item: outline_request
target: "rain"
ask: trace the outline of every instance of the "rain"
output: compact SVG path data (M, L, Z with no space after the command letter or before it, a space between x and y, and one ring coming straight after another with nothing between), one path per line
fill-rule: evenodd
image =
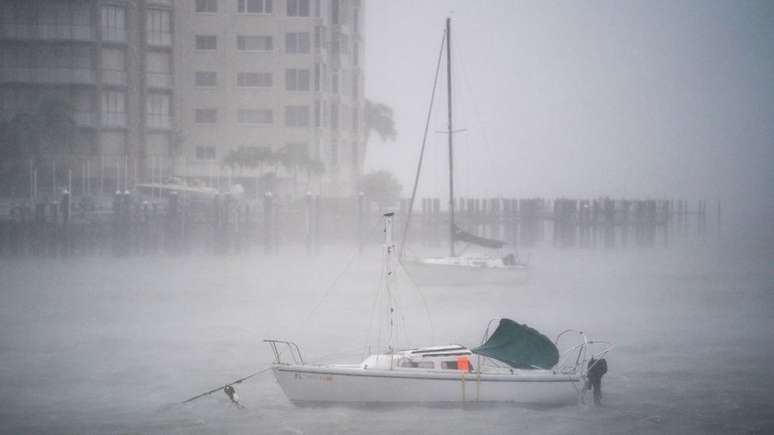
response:
M0 4L0 433L500 434L505 433L763 434L774 432L769 367L774 356L774 63L774 7L766 2L617 2L294 0L10 0ZM502 351L494 338L509 332L502 322L548 347ZM591 357L606 361L599 397L592 391Z

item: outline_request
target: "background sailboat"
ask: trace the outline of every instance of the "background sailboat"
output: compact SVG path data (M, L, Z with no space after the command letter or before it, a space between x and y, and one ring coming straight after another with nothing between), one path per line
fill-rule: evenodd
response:
M525 282L528 278L528 265L520 261L517 255L512 253L497 256L481 254L456 255L455 243L462 242L490 249L501 249L506 245L503 241L481 237L462 230L455 222L453 125L452 106L451 20L447 17L442 53L445 46L447 81L448 142L449 184L449 257L421 257L404 255L406 240L423 160L428 127L441 63L441 56L439 56L432 98L410 203L408 217L405 224L401 246L401 264L416 283L420 285L447 285L494 284L516 284Z

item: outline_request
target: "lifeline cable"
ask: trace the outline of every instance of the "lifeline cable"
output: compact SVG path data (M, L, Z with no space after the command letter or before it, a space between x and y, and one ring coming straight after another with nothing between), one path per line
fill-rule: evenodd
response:
M422 299L423 306L427 315L431 330L431 341L434 341L435 335L434 327L432 319L428 305L423 293L419 287L405 268L401 262L398 262L401 270L403 270L404 274L408 279L408 280L420 296L421 301Z

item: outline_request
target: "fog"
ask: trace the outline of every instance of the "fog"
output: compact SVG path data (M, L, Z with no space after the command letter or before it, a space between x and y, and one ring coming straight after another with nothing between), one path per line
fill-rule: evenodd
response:
M570 327L615 344L604 381L602 406L572 403L559 406L522 406L514 403L297 406L288 400L269 368L274 356L264 338L297 342L307 363L357 363L384 342L388 308L380 306L378 290L383 283L381 212L398 206L369 204L364 223L328 204L312 212L312 197L276 205L276 215L263 213L266 202L247 200L254 225L245 230L239 215L195 223L187 212L161 213L121 234L120 205L105 214L104 233L88 231L93 222L72 220L75 249L58 239L15 251L10 242L0 248L0 433L467 434L533 433L538 434L774 434L771 364L774 357L774 8L773 2L557 2L373 0L365 8L365 97L393 108L397 141L384 143L372 134L367 147L366 171L389 170L401 181L403 198L411 191L446 16L452 17L454 112L455 134L455 186L459 198L592 198L690 200L685 225L667 213L651 243L634 238L636 224L613 230L617 242L605 248L594 226L595 243L561 246L552 229L553 215L540 219L541 236L533 242L507 246L529 260L529 280L518 285L418 286L398 267L392 288L399 325L396 342L399 348L445 344L479 345L489 320L505 316L535 328L551 338ZM448 192L446 117L445 78L441 76L418 195L445 198ZM413 228L408 245L416 255L445 253L447 225L443 217ZM236 407L221 390L185 404L187 399L260 371L236 386L243 409ZM696 201L710 200L708 226L701 226ZM10 223L0 240L16 241ZM322 238L312 227L321 220Z
M774 25L774 8L767 2L551 2L390 1L370 4L367 19L368 38L366 96L393 106L399 135L396 143L381 144L372 137L367 158L369 167L391 169L410 187L431 92L435 63L446 16L452 17L453 81L455 129L467 129L455 135L457 174L455 181L461 195L679 197L718 199L771 210L774 154L772 114L774 110ZM444 164L430 171L424 187L437 194L445 193ZM429 163L444 161L445 135L430 134ZM445 130L445 84L441 85L432 131Z
M2 261L2 357L1 430L7 433L443 433L768 433L774 426L770 395L774 296L771 249L765 253L744 250L716 252L701 244L684 248L619 251L533 249L533 278L524 286L427 287L417 291L399 274L396 287L400 293L399 311L406 328L398 343L404 346L452 343L476 345L491 317L508 316L535 327L551 337L566 328L581 328L594 338L612 340L618 347L608 356L610 371L605 377L603 408L575 405L534 409L515 405L359 407L343 406L297 407L289 403L269 372L236 386L246 410L235 408L221 391L182 406L181 401L269 366L272 356L264 337L296 340L308 362L358 362L375 336L369 333L380 266L380 246L372 245L353 261L354 246L327 246L319 257L308 257L299 249L287 249L276 257L256 253L226 256L155 257L117 260L105 258ZM346 269L335 287L329 285Z

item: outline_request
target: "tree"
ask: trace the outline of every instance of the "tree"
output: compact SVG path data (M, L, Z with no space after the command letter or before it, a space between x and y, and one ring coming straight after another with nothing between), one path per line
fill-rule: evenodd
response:
M393 109L384 104L366 100L365 105L365 120L367 135L370 136L371 132L375 132L384 141L395 141L397 134L393 117Z
M292 176L295 190L297 184L298 172L303 171L306 175L307 189L313 176L318 176L324 172L325 166L320 160L309 158L304 150L297 148L283 148L275 152L265 148L252 148L248 147L230 151L223 159L223 165L233 168L239 168L258 169L258 177L266 181L267 186L272 186L280 167L284 168L286 172ZM264 165L270 165L274 170L274 174L263 174Z
M311 183L314 176L318 176L322 175L325 171L325 166L323 162L317 159L309 159L305 165L305 169L307 177L307 191L310 187Z
M49 152L57 154L71 154L75 152L77 142L76 138L77 126L73 117L74 110L72 106L69 102L58 99L48 99L41 102L37 115L38 121L43 128L41 136L42 141L41 145L43 149Z
M39 164L47 154L70 154L74 152L77 144L76 136L77 126L73 117L73 108L67 101L56 99L43 100L35 113L18 113L9 121L4 123L0 137L0 159L7 161L14 159L32 159Z
M241 147L238 149L229 151L229 152L223 159L223 165L233 168L244 168L253 169L258 168L260 173L264 164L270 162L272 154L270 150L263 148Z
M41 102L37 111L30 113L18 113L10 120L0 124L0 185L11 192L26 189L24 182L30 163L37 167L41 166L45 160L55 155L70 154L74 152L77 144L77 126L73 117L73 108L67 101L56 99L48 99Z
M305 171L307 178L307 187L308 189L312 176L321 174L324 170L324 165L318 160L310 158L305 148L288 146L283 148L277 153L277 157L282 166L291 174L293 181L293 186L294 192L297 191L298 179L298 171Z
M1 152L0 158L5 162L9 162L15 160L19 160L25 157L33 157L38 158L42 155L41 142L41 133L40 124L36 116L28 113L18 113L10 120L3 124Z
M402 187L393 174L387 171L375 171L360 177L357 184L359 191L364 193L367 198L376 202L382 207L388 206L393 204L399 199Z

